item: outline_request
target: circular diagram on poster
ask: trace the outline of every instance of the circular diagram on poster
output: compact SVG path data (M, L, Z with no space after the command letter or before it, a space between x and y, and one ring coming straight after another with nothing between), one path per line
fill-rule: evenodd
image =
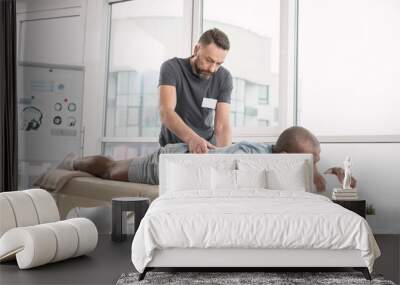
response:
M56 125L60 125L62 122L62 118L59 116L55 116L53 119L53 123Z
M54 109L57 111L61 111L62 109L62 104L61 103L57 103L54 105Z
M72 112L75 111L76 111L76 104L74 103L69 103L68 106L68 110Z

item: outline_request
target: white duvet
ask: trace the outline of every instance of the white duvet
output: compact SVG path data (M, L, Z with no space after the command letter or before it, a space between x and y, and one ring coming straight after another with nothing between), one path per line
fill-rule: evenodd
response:
M374 261L380 255L380 251L373 236L370 228L366 221L358 215L334 203L324 196L304 192L249 189L240 191L211 193L194 191L187 191L167 193L156 199L152 204L141 223L134 238L132 246L132 262L140 273L152 259L154 249L177 248L264 248L339 249L359 249L371 273Z

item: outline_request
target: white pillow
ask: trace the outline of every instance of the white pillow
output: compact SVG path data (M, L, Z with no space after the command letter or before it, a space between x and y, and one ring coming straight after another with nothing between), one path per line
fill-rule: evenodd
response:
M267 173L265 169L259 170L242 170L238 169L240 170L236 170L237 180L237 187L238 189L243 188L266 188L268 187L267 180Z
M275 164L273 168L268 169L267 172L268 189L279 190L303 191L307 191L307 178L308 168L305 161L294 161L296 162L284 163L279 163Z
M223 169L219 169L213 168L212 173L213 173L212 177L213 183L213 189L217 191L226 190L234 191L243 188L267 188L267 179L266 170L239 170Z
M212 170L211 166L198 166L190 164L178 164L170 162L167 166L168 171L167 184L167 191L181 191L199 189L204 189L208 190L212 189Z
M219 190L228 190L233 191L231 190L236 190L236 170L228 169L212 168L213 189L218 191Z

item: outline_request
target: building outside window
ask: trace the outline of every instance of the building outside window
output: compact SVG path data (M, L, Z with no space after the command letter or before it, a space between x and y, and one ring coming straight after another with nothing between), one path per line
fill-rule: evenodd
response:
M279 127L279 116L273 115L279 113L280 96L279 91L280 61L280 24L281 6L279 0L271 0L265 1L261 0L241 1L217 0L203 0L203 31L216 27L227 33L231 43L231 48L223 65L232 73L234 81L234 89L232 94L231 117L232 127L236 128L236 134L240 134L247 128L260 129L265 131L266 127ZM240 17L238 17L238 11L240 11ZM265 124L260 122L270 122Z

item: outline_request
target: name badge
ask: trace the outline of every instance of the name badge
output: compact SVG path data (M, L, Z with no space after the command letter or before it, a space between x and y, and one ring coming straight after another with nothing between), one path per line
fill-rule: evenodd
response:
M216 99L208 98L203 98L202 105L203 108L215 109L216 107L217 101Z

